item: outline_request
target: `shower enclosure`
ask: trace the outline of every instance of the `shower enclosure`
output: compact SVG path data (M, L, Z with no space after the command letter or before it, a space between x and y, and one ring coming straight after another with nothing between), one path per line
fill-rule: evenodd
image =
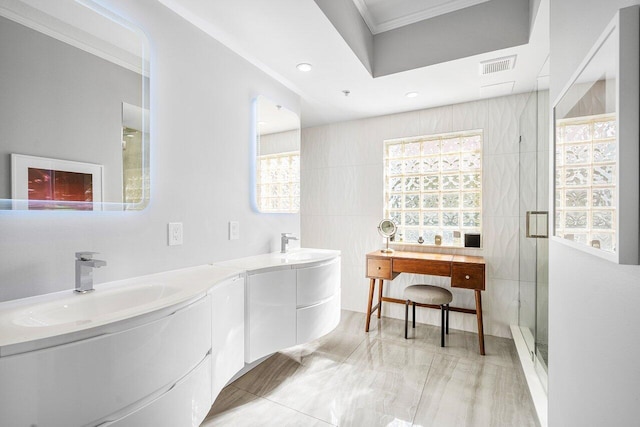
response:
M521 334L527 348L529 360L522 363L531 363L545 392L547 387L548 345L548 234L549 190L549 134L550 124L548 90L530 93L519 122L520 133L519 156L519 220L520 226L519 249L519 309L518 324L514 331Z

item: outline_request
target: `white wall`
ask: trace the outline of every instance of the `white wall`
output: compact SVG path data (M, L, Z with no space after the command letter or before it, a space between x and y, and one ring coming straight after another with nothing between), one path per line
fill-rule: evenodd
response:
M484 256L487 262L487 290L483 293L484 325L486 334L510 337L509 324L517 323L518 289L518 121L528 95L512 96L304 129L302 133L301 162L301 233L305 246L342 250L342 306L346 309L365 312L369 284L365 276L365 253L382 248L383 242L376 229L383 214L383 140L387 139L473 129L484 129L483 178L483 250L464 249L457 252ZM430 282L447 286L450 279L403 274L386 287L389 296L401 297L403 289L409 284ZM451 313L452 328L477 331L475 315ZM454 305L474 308L473 291L454 289ZM437 310L419 310L418 321L439 324ZM404 318L404 307L388 303L382 312L386 316ZM421 248L413 245L410 250Z
M109 213L0 211L0 301L74 288L74 252L84 250L101 252L100 258L107 260L108 266L94 271L96 283L277 250L280 232L299 232L299 215L257 215L250 208L250 147L253 142L252 100L259 95L264 95L295 112L299 112L299 97L211 38L153 0L100 0L102 4L140 26L151 41L151 202L143 212ZM184 222L184 245L168 247L167 242L167 222ZM228 220L240 221L240 240L228 241Z
M638 330L640 323L640 266L620 266L552 241L550 241L549 323L549 425L566 427L577 426L626 426L637 425L640 418L640 364L638 360L640 345ZM556 98L601 32L613 17L618 8L640 3L636 0L551 0L551 103Z

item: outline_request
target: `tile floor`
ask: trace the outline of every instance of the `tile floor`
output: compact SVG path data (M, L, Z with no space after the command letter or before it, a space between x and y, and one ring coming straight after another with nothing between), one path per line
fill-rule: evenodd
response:
M419 323L408 341L404 339L404 322L396 319L373 319L369 334L364 332L365 314L343 310L341 323L333 332L315 341L277 353L225 388L218 397L201 427L224 426L332 426L467 426L480 427L497 426L522 427L539 425L512 340L486 336L486 356L479 356L476 334L451 329L445 349L439 346L439 327Z

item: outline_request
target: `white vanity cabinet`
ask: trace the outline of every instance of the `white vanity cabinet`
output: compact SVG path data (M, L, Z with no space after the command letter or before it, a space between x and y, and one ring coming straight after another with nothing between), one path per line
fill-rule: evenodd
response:
M246 302L247 310L245 320L246 339L245 354L245 361L249 363L282 349L296 344L296 271L289 268L272 271L254 273L250 272L247 275L246 290Z
M225 384L249 363L282 349L320 337L336 327L340 316L340 252L320 249L300 249L286 254L274 253L230 261L222 265L206 265L154 274L96 286L96 291L85 295L65 291L0 304L0 427L39 426L198 427Z
M248 272L246 285L247 299L245 323L246 333L245 362L250 363L282 349L313 340L333 330L338 324L340 317L340 256L320 262L302 263L272 268L268 270Z
M212 351L211 355L212 375L212 395L214 400L229 380L244 367L245 333L244 321L245 317L245 284L243 276L237 276L214 286L209 292L212 303Z
M159 319L130 327L124 321L117 332L101 332L95 337L56 346L0 358L0 425L4 427L21 426L71 426L112 424L164 397L163 402L169 409L174 401L171 394L178 384L188 379L190 374L207 359L211 344L211 304L209 295L204 295L198 300ZM207 377L196 376L207 386L194 389L190 401L209 407L211 400L211 375ZM143 425L170 426L166 423ZM143 410L140 415L152 414Z
M341 278L340 257L325 263L305 268L300 268L296 270L297 275L296 344L301 344L323 336L335 328L340 321L340 284Z
M179 426L190 427L198 427L209 411L212 399L210 387L211 369L211 357L207 356L201 363L182 379L176 383L165 393L153 399L147 404L137 409L114 422L109 422L99 425L99 427L139 427L143 426L164 427L174 427Z

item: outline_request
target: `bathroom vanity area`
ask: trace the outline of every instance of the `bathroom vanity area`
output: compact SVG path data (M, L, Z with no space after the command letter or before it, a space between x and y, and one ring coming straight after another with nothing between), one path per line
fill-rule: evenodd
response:
M152 425L156 426L199 425L225 384L249 363L282 349L318 338L334 329L340 319L340 251L298 249L285 254L273 253L102 284L89 294L76 294L71 290L0 303L0 426L68 426L72 425L129 426Z

